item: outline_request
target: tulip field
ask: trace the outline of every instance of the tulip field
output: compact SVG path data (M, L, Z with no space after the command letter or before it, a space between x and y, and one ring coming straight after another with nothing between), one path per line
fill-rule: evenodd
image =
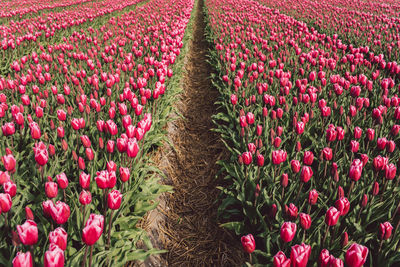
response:
M208 37L215 50L211 52L212 61L219 75L214 75L214 83L221 93L220 105L224 110L213 117L229 152L231 158L220 162L227 185L221 188L222 198L219 215L223 225L241 235L243 248L249 255L248 264L282 266L393 266L400 264L399 241L400 207L398 166L400 157L399 149L400 111L399 103L398 62L399 41L397 3L384 1L274 1L262 0L258 1L210 0L206 3L209 23Z
M393 0L354 1L311 0L56 0L0 1L0 212L0 266L125 266L142 262L155 255L168 253L184 244L183 254L205 257L223 249L222 256L215 261L175 261L161 255L172 266L231 266L224 260L227 249L244 260L236 265L287 267L321 266L325 267L400 266L400 150L400 4ZM193 180L188 187L200 192L199 197L217 205L201 225L201 232L187 219L197 212L193 205L175 213L171 201L177 182L169 182L175 169L178 177L190 172ZM161 223L152 230L143 229L150 213L156 209L161 196L166 199L162 220L168 221L170 240L154 240L153 232L166 232ZM202 233L213 226L236 240L232 248L206 239L203 247ZM176 155L168 169L154 159L170 145ZM193 168L205 169L216 162L217 184L195 176L205 174ZM209 145L202 135L193 135L193 130L216 133L223 149ZM172 233L174 225L183 229L186 223L190 233L200 239L191 246L190 239ZM200 52L207 56L209 67L196 66L189 55ZM200 86L188 75L208 76L212 85ZM199 96L183 99L187 84L199 89ZM180 153L193 154L193 166L180 161ZM197 201L194 191L180 197L183 203ZM170 124L181 116L190 127ZM213 129L204 124L204 115L211 117ZM171 136L187 140L185 146L172 140ZM185 113L179 106L193 108L192 113ZM207 191L217 187L219 198ZM207 144L203 154L198 149L202 143ZM219 96L210 97L211 90Z

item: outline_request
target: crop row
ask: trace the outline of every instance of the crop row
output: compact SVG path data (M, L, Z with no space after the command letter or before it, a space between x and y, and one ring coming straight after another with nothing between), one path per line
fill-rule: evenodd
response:
M2 158L0 205L2 216L0 226L3 231L0 249L0 263L5 266L28 266L31 261L45 266L76 266L84 262L101 266L112 264L121 266L128 261L142 259L157 251L153 249L144 231L136 226L143 215L157 205L156 198L161 192L169 189L157 183L158 170L152 166L150 158L152 152L164 138L162 127L165 123L171 97L167 86L173 75L175 63L183 46L183 39L194 1L157 1L153 0L131 11L127 10L95 27L84 27L65 37L63 42L40 44L31 53L22 55L13 63L8 77L0 77L0 117L2 128L0 147ZM145 249L139 249L138 240L143 240Z
M375 56L366 39L360 47L339 38L330 25L325 23L328 32L321 32L309 27L304 22L282 13L289 11L296 14L291 1L278 2L279 10L266 7L257 1L206 0L206 11L209 23L208 38L215 48L211 57L217 73L213 80L222 95L218 103L224 110L213 118L230 154L230 159L220 162L227 184L221 190L222 203L219 212L223 225L241 235L243 245L255 264L273 263L277 266L304 266L318 263L322 266L353 266L385 264L389 265L398 262L398 250L400 235L396 234L400 216L396 216L400 201L398 194L399 175L397 170L400 156L398 145L400 113L397 76L395 62L386 63L384 54ZM329 9L318 11L323 17ZM362 33L362 28L356 27Z

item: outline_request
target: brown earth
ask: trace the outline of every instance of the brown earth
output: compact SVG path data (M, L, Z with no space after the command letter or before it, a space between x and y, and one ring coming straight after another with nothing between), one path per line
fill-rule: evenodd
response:
M181 97L175 104L179 115L176 120L168 124L168 131L173 147L165 146L156 157L155 160L166 175L165 183L174 186L174 193L161 196L159 208L147 216L145 223L152 236L152 240L156 248L169 250L165 254L151 258L141 265L146 266L240 266L244 258L239 239L233 235L219 227L217 220L217 209L219 204L216 202L219 192L216 188L220 181L215 178L219 168L216 164L217 160L224 158L227 154L218 134L211 131L213 127L211 116L216 113L217 106L213 103L218 99L218 91L212 86L210 75L212 68L206 61L209 46L205 36L205 26L203 10L204 0L198 0L193 29L193 38L185 62L185 73L182 86L183 90Z

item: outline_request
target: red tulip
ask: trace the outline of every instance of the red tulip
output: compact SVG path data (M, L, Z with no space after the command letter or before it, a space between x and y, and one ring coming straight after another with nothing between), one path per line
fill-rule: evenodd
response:
M305 151L304 154L303 158L303 162L306 166L307 165L311 166L313 162L314 158L314 154L310 151Z
M256 246L254 238L252 234L247 234L249 235L242 236L241 239L242 246L245 252L249 253L249 254L253 252L254 251Z
M34 220L34 216L32 211L27 205L25 208L26 220Z
M320 254L319 257L318 262L320 267L330 267L330 264L329 266L331 256L328 250L327 249L323 249Z
M17 189L16 184L10 181L3 183L3 188L5 193L9 194L11 197L11 198L15 196L17 191Z
M300 178L303 183L307 183L309 181L313 174L313 172L311 168L312 167L307 166L303 166L300 176Z
M38 142L40 143L35 143L35 145L33 149L34 151L35 157L35 161L36 161L38 165L43 166L48 162L48 153L46 145L45 146L43 142Z
M49 233L49 243L52 244L56 244L60 249L65 250L67 246L67 233L62 227L58 227L53 231Z
M132 138L134 139L129 139L127 145L127 153L128 157L132 158L137 156L139 149L139 147L137 143L136 139Z
M291 258L292 266L293 267L306 267L308 262L309 257L311 253L311 248L310 246L303 243L301 244L303 245L298 245L292 246L290 260Z
M38 239L38 230L37 225L34 221L30 220L26 220L24 224L20 225L17 225L17 229L19 237L19 238L24 245L33 245L37 243Z
M68 221L70 214L70 208L66 203L59 201L57 201L50 209L50 214L53 220L58 224L64 224Z
M245 165L249 165L252 161L252 156L251 152L244 152L242 155L243 162Z
M91 214L85 225L84 229L83 227L82 238L83 242L88 246L95 244L102 234L103 233L104 223L104 217L101 215Z
M281 251L280 251L274 256L273 261L273 266L276 267L290 267L291 262L290 258L287 258L285 254Z
M112 190L108 195L107 200L108 208L115 210L119 209L119 208L121 204L122 198L122 194L117 190Z
M13 266L14 267L31 267L33 266L33 262L31 254L29 251L25 253L19 251L16 255L12 262Z
M120 167L119 170L120 174L120 178L122 182L126 182L128 181L130 177L130 173L129 168Z
M308 203L311 205L315 205L318 199L318 192L314 189L309 192Z
M311 224L311 216L308 214L304 213L300 213L300 222L301 226L304 230L308 230L310 228Z
M379 237L381 240L385 240L389 239L392 233L393 227L390 223L391 222L384 222L386 223L381 223L379 229Z
M387 180L393 180L395 178L397 169L395 165L392 163L391 163L385 166L385 176Z
M35 122L31 122L29 125L29 126L31 133L31 137L36 140L41 138L41 133L39 125Z
M293 173L298 173L300 170L300 166L301 168L300 162L297 160L293 160L290 162L291 166L291 170L292 168Z
M364 246L360 245L356 243L353 243L347 251L345 256L345 260L346 264L350 267L361 267L366 261L368 253L368 248Z
M50 181L45 183L45 192L47 197L50 198L55 198L57 196L58 192L58 187L57 183Z
M325 219L325 223L329 226L333 226L336 225L340 215L340 212L334 207L330 207L326 213Z
M79 201L82 205L86 205L90 204L92 199L90 191L82 190L79 196Z
M9 136L14 134L15 132L15 127L13 122L9 122L11 123L5 123L2 127L2 131L4 136Z
M12 203L11 196L9 194L5 193L0 193L0 211L3 212L7 212L11 209Z
M16 161L13 155L11 154L10 154L3 156L2 159L3 164L6 170L10 172L14 172L15 170L16 165Z
M281 227L280 234L280 236L283 241L283 242L287 243L293 240L294 237L296 233L297 227L298 226L294 223L290 222L284 222Z
M49 250L45 252L44 257L44 267L63 267L65 259L64 258L64 251L59 248L55 247L53 250Z
M343 216L347 214L350 208L350 203L347 198L343 197L339 198L341 199L336 200L335 205L335 206L340 213L340 216Z
M359 159L355 159L352 163L350 167L349 175L350 179L354 181L358 181L361 177L362 167L363 169L362 163Z

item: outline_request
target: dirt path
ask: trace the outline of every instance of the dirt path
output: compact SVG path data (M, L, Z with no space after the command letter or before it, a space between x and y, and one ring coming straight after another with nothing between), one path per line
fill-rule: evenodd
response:
M169 126L170 137L175 149L164 153L162 161L168 161L164 168L170 184L174 187L174 193L168 195L161 201L164 218L159 224L159 238L169 252L163 255L169 266L238 266L242 261L240 242L218 226L216 216L218 205L216 201L219 192L216 188L217 182L215 176L219 168L215 162L226 155L224 147L217 134L212 132L213 124L210 117L217 112L214 103L218 97L218 91L211 85L210 74L211 68L207 62L208 44L205 37L205 26L203 10L204 0L198 0L193 31L193 38L185 66L186 73L183 82L183 94L177 105L179 112L183 117Z

